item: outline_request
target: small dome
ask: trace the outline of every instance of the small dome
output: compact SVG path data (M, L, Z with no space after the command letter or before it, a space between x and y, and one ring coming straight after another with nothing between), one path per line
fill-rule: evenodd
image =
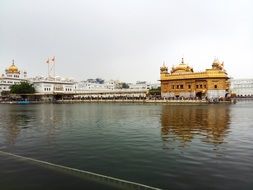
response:
M216 69L223 70L224 62L221 63L218 59L214 59L212 66L213 69Z
M219 65L220 63L219 59L215 58L217 59L214 59L213 64L215 65Z
M6 70L7 73L19 73L19 71L17 67L15 66L14 61L13 59L13 62L11 66L7 69Z
M163 73L168 71L168 69L165 65L165 64L164 62L162 67L160 67L160 71Z

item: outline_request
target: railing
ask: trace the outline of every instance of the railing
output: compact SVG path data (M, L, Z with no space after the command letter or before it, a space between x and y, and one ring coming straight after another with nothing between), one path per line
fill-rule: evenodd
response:
M94 182L103 184L120 189L125 189L129 190L133 189L142 190L159 190L159 188L157 188L138 183L133 182L121 179L108 176L99 174L92 172L87 171L74 168L56 164L40 160L27 157L18 155L11 153L5 152L0 150L0 154L7 156L13 157L21 161L23 161L30 162L39 166L45 167L51 169L56 169L61 172L69 174L83 178L87 180L94 181Z

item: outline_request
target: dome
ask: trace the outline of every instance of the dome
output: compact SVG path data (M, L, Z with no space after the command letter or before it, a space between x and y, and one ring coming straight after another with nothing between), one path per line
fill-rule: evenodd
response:
M184 60L183 57L181 63L177 66L172 68L171 73L175 73L188 72L193 72L193 69L186 64L185 65Z
M8 69L8 71L13 73L18 72L18 68L14 65L11 65Z
M174 68L180 70L184 70L189 66L183 63L182 63L180 64L176 67Z
M224 62L221 63L218 59L214 59L212 66L212 70L213 69L223 70Z
M19 72L18 68L14 65L14 59L13 62L11 66L7 69L6 70L7 73L19 73Z
M220 63L219 59L215 58L217 59L214 59L213 64L215 65L219 65Z
M160 67L160 68L161 73L165 73L169 70L168 69L165 65L165 64L164 62L162 67Z

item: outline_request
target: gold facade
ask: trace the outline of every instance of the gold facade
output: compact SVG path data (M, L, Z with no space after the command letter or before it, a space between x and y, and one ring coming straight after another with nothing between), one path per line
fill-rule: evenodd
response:
M229 77L224 69L224 64L219 62L219 60L215 59L211 67L213 68L207 69L203 72L194 72L192 68L186 64L185 64L183 58L182 61L178 66L172 68L170 72L168 72L168 68L164 65L160 68L161 93L161 97L178 97L193 98L197 97L202 98L217 98L224 97L228 94L229 90L229 80L228 82Z

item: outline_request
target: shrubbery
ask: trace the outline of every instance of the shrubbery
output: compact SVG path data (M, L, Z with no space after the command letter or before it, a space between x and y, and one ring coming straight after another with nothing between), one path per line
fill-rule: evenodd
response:
M27 82L21 82L20 84L16 84L11 86L10 88L10 90L11 88L10 93L15 94L30 94L35 93L35 89L32 84L31 84Z

